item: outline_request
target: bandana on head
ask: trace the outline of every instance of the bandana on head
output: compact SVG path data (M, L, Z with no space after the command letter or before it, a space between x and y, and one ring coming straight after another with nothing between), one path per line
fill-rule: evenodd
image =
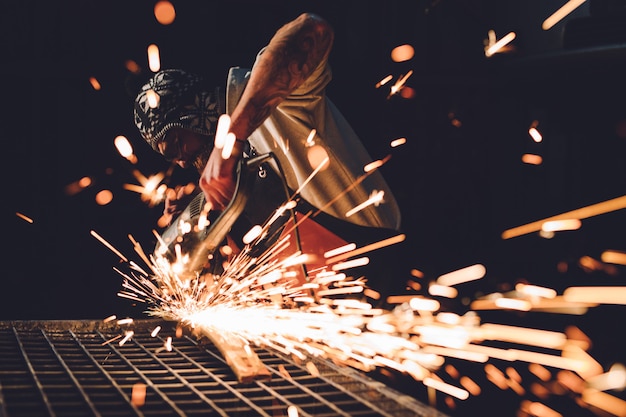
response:
M220 112L216 91L208 91L198 76L176 69L158 71L142 88L135 100L134 111L134 121L142 136L151 146L154 150L158 151L158 145L164 138L168 130L174 127L184 128L208 136L214 136L217 122ZM154 108L149 107L148 96L150 89L158 95L158 105Z

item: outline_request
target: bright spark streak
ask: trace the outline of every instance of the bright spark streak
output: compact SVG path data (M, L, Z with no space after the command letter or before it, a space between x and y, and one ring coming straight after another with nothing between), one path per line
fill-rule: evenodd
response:
M578 219L565 219L559 220L547 221L541 225L541 230L544 232L552 232L570 230L578 230L581 226L581 221Z
M112 321L116 319L116 316L114 315L112 315L108 317L104 319L103 318L103 323L106 323Z
M601 410L605 411L612 415L622 417L626 416L626 401L604 392L593 389L585 389L582 393L582 401L589 405L596 407Z
M223 159L227 159L231 156L234 146L236 139L235 134L231 132L229 132L226 136L224 146L222 150L221 155Z
M309 176L300 186L293 194L289 200L293 200L302 190L314 177L320 170L324 169L329 162L329 158L327 157L322 160L322 161L316 168Z
M306 146L312 146L314 143L314 138L316 134L316 129L312 129L309 134L305 142L306 144Z
M495 304L496 306L504 309L508 309L524 311L530 311L532 307L531 303L525 300L509 298L502 297L495 300Z
M557 10L542 23L542 30L548 30L550 29L577 8L583 4L587 0L570 0Z
M557 349L563 348L567 340L564 334L556 332L550 331L513 326L485 323L478 328L474 337L477 339L505 341L513 343Z
M356 249L356 244L354 243L350 243L348 244L328 251L324 253L324 258L328 258Z
M23 213L16 212L16 216L24 220L29 223L34 223L34 222L31 218L26 216L27 215L21 214Z
M611 263L615 264L626 265L626 253L618 251L612 250L606 250L601 255L601 260L606 263Z
M93 236L118 256L119 256L122 261L127 262L128 262L128 259L117 250L96 232L93 230L91 230L90 233Z
M329 259L327 259L326 264L328 265L347 258L359 255L401 242L405 240L406 235L401 234L393 237L382 240L348 252L338 255Z
M229 131L230 127L230 122L231 122L229 114L222 114L218 119L215 136L214 143L214 147L218 149L222 149L226 143L226 137Z
M149 108L157 108L159 105L160 101L160 97L158 93L154 90L150 89L146 91L146 96Z
M566 301L573 302L597 303L602 304L626 304L626 287L617 287L613 286L599 287L587 286L585 287L570 287L565 290L563 294Z
M626 368L620 364L614 364L608 372L590 378L586 381L589 387L600 391L615 390L623 390L626 386Z
M425 378L423 382L425 386L431 387L461 400L469 399L469 392L465 390L446 383L433 378L427 377L429 378Z
M156 337L160 331L161 330L161 326L156 326L151 333L151 337Z
M443 285L435 284L431 284L428 288L429 294L433 296L440 296L448 298L455 298L458 294L458 290L455 288Z
M119 346L123 346L126 342L130 340L134 334L134 331L130 330L128 331L126 331L123 338L118 342Z
M580 220L602 214L626 208L626 196L622 196L613 199L591 205L574 210L531 223L506 230L502 234L502 239L508 239L541 230L542 225L546 222L550 221L574 219L580 219Z
M132 146L126 137L119 135L114 140L114 144L120 155L129 160L133 154L133 150Z
M389 98L393 95L397 94L404 86L409 77L413 74L413 70L409 70L405 75L401 76L391 88L388 97Z
M489 57L493 55L499 51L505 46L515 39L516 35L514 32L510 32L501 39L497 41L492 45L491 45L485 50L485 54L488 58Z
M542 141L543 138L541 134L535 127L531 127L528 132L534 141L538 143Z
M406 143L407 142L406 138L400 138L393 140L390 144L390 145L392 148L397 147Z
M385 163L381 160L377 160L367 164L364 168L364 172L366 172L366 173L374 170L378 168L384 164Z
M390 74L389 74L376 84L376 88L378 88L384 85L393 79L393 76Z
M345 217L349 217L358 212L371 205L379 206L377 205L383 201L384 191L373 191L369 199L350 210L346 212Z
M158 46L154 44L148 45L147 52L150 70L154 72L158 72L160 68L160 55Z
M483 278L486 272L486 268L482 264L478 264L470 266L445 274L444 274L437 278L437 283L441 285L448 286L452 286L463 283Z
M544 298L553 299L557 296L557 292L555 290L548 288L518 283L515 287L516 291L524 294L530 296L542 297Z
M322 212L333 204L343 196L367 178L371 173L375 171L375 169L370 170L372 171L366 171L365 174L359 177L351 184L344 190L332 199L322 207L317 210L312 216L314 217L318 214ZM388 155L380 161L382 163L376 167L377 168L387 162L388 162L392 155Z
M117 340L123 337L121 336L123 335L119 335L102 343L101 345L104 346Z
M369 263L369 259L370 258L364 257L356 259L347 261L333 265L332 268L333 271L337 271L366 265Z

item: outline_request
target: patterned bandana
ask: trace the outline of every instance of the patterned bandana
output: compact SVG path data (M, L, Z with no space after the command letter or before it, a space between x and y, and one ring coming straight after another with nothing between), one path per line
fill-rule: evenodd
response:
M134 111L134 121L142 136L151 146L158 153L158 145L163 139L168 130L174 127L184 128L208 136L214 136L218 118L221 113L218 103L217 90L209 92L199 77L181 70L171 69L158 72L144 85L135 100ZM155 92L158 96L158 103L155 108L151 108L148 101L149 90Z

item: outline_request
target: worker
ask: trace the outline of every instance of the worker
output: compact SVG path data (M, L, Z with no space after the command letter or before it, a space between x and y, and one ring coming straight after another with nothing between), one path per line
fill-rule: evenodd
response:
M357 135L324 92L332 76L328 60L333 43L334 33L328 22L317 15L305 13L280 28L258 55L251 69L234 67L229 70L225 88L211 86L198 75L179 69L165 69L154 74L142 88L135 101L134 121L142 136L154 150L183 168L195 167L199 174L198 184L210 209L219 212L227 207L235 192L237 163L244 157L270 154L275 158L267 163L269 169L259 168L259 177L280 177L290 193L298 191L298 202L333 223L353 225L358 228L398 231L401 225L400 210L390 188L378 171L365 172L364 167L373 161ZM220 147L213 146L218 120L226 113L230 121L229 130L235 137L232 152L225 158ZM169 190L163 214L171 219L183 210L193 195L189 195L187 187ZM283 202L288 199L283 189L272 179L256 188L257 197L271 201L270 194ZM263 204L256 204L246 211L268 213L258 208ZM150 96L154 92L158 97L158 105L150 104ZM365 203L374 195L383 196L372 204ZM323 236L316 232L311 235Z

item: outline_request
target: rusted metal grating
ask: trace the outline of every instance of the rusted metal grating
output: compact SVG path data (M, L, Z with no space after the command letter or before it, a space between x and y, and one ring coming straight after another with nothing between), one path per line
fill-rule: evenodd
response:
M266 349L257 349L257 353L270 372L270 379L242 384L212 343L200 343L192 336L186 335L176 338L176 324L157 320L140 320L127 328L96 321L36 321L0 322L0 416L173 416L287 416L287 407L296 406L299 416L419 416L446 417L441 413L354 370L336 366L324 360L314 360L320 376L313 376L306 367L279 353ZM135 406L131 400L133 388L138 382L146 387L145 404ZM127 330L134 330L134 336L120 347L120 337ZM172 351L163 348L168 337L173 337ZM158 324L164 329L155 337L149 335Z

